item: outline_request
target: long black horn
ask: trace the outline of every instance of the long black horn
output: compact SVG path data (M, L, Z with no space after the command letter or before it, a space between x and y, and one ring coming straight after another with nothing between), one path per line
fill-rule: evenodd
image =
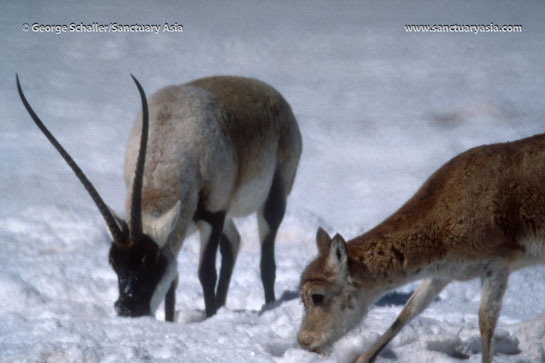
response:
M129 228L131 242L139 241L143 233L142 222L142 192L144 168L147 147L149 123L148 118L148 106L145 93L142 87L136 78L131 73L131 76L136 84L141 97L142 109L142 126L140 144L134 178L133 182L130 224Z
M27 111L30 115L34 122L61 155L74 172L94 201L103 217L113 237L114 242L120 244L124 244L124 236L112 214L105 203L91 183L80 168L68 153L48 130L29 104L22 90L17 73L16 75L16 81L19 95Z

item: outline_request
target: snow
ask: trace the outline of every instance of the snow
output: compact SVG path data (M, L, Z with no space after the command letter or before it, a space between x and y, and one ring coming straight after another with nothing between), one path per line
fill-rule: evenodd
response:
M366 319L322 356L299 349L295 338L303 312L297 290L300 273L316 253L314 237L318 225L349 238L362 233L396 210L436 168L453 156L475 145L516 139L544 131L545 115L541 97L545 84L544 2L536 0L522 3L507 1L346 1L339 4L323 1L162 2L152 5L145 0L112 2L96 1L86 4L57 0L20 2L5 0L0 13L0 106L3 114L0 135L0 241L0 362L347 362L372 344L394 319L401 306L374 306ZM177 324L163 322L162 306L154 318L116 318L112 307L117 295L117 280L107 261L108 239L98 212L76 178L30 120L18 98L15 85L17 71L32 106L86 172L104 198L121 215L125 193L122 175L123 153L131 125L140 107L138 94L128 74L135 73L149 94L164 86L214 74L237 74L256 77L274 85L290 102L303 132L304 152L286 216L277 237L277 303L265 307L259 273L259 245L255 217L237 220L243 243L231 283L227 306L210 319L203 319L204 302L197 274L199 245L196 235L187 240L179 256L180 283L177 292ZM481 361L477 317L480 290L479 281L451 284L422 315L402 330L376 362L455 362L467 358L468 363ZM512 274L496 335L496 362L544 362L545 354L545 268L534 267ZM40 24L100 23L143 24L182 23L184 33L65 33L61 34L22 32L23 23ZM404 32L404 24L523 24L523 34L410 34ZM416 287L414 283L398 291L406 294Z

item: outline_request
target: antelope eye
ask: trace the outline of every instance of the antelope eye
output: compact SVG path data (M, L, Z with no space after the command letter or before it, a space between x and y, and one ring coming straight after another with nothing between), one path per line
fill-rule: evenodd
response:
M151 254L144 254L141 261L143 266L147 268L151 267L153 258L149 255Z
M323 294L322 294L315 293L311 295L311 298L314 305L318 305L324 302L324 298L325 299Z
M141 261L142 262L142 266L146 268L150 268L156 265L159 259L157 254L153 252L149 252L145 254L144 254Z

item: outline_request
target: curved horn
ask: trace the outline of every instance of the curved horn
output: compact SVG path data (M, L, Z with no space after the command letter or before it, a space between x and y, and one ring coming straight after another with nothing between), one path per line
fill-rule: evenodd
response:
M143 233L142 220L142 195L143 177L146 154L148 135L148 106L145 93L142 87L136 78L131 74L140 94L142 106L142 127L140 144L134 178L131 199L131 207L130 226L129 230L130 236L130 240L134 242L140 240Z
M80 168L68 153L48 130L29 104L21 88L18 76L16 73L16 81L19 95L27 111L30 115L34 122L55 148L74 172L89 194L95 203L103 217L110 231L115 243L124 245L124 234L119 227L114 217L106 204Z

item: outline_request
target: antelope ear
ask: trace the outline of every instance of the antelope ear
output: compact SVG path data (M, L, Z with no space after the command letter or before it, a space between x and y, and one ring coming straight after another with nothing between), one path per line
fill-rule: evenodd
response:
M331 239L327 232L321 227L319 227L317 232L316 239L317 246L319 254L322 255L326 253L329 249L329 247L331 243Z
M113 209L108 206L107 207L108 209L115 221L123 235L126 235L128 232L128 226L126 222L122 218L117 215ZM108 225L104 219L103 220L103 221L106 227L106 230L111 240L114 241L114 237ZM123 243L123 241L117 241L115 242L122 243Z
M144 220L143 227L143 233L150 237L161 249L165 245L172 230L175 224L178 219L181 209L181 202L182 201L178 200L175 205L162 215L156 218L149 216L143 216Z
M348 272L348 261L346 243L342 236L340 234L336 234L331 242L329 250L328 260L328 264L333 267L339 272L345 273Z

